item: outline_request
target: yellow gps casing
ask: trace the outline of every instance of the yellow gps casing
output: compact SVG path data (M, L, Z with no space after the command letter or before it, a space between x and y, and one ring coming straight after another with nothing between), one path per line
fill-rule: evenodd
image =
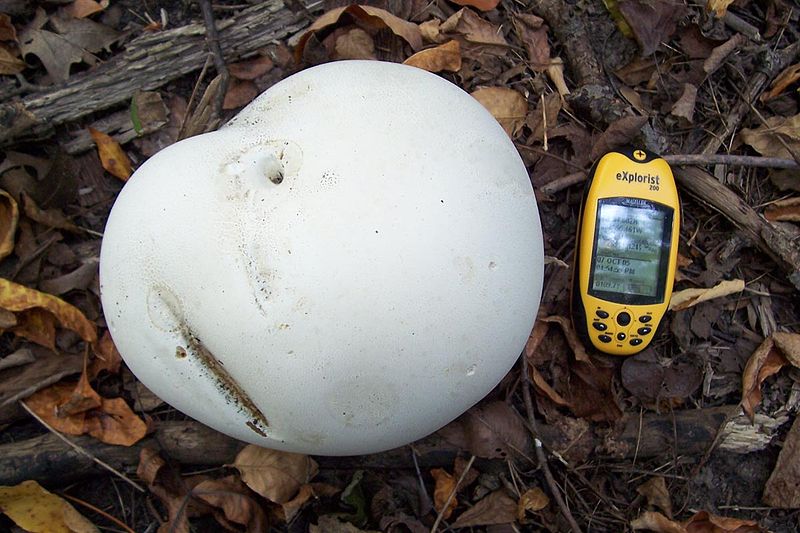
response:
M600 351L615 355L634 355L649 345L667 309L673 288L677 259L680 213L679 197L670 167L661 157L648 151L630 148L606 153L593 167L587 183L578 225L574 263L571 302L573 323L579 335Z

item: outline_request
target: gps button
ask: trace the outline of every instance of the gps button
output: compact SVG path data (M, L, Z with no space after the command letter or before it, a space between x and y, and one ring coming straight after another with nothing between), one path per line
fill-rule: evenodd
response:
M607 343L611 342L612 338L610 336L606 335L599 335L598 337L601 342Z
M592 325L596 330L600 331L604 331L607 329L607 325L601 322L593 322Z
M629 313L623 311L623 312L619 313L616 318L617 323L622 326L627 326L631 321L631 317Z
M609 313L605 311L601 310L597 310L596 313L597 317L602 318L600 319L605 319L609 317Z
M637 346L643 343L642 339L638 338L634 338L630 340L630 344L633 346Z

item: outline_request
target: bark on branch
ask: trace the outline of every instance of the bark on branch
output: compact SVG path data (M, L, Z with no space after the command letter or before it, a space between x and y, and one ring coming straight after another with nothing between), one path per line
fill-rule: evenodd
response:
M98 67L74 76L65 83L11 102L0 104L0 146L6 146L25 139L45 137L53 133L54 127L130 100L136 90L153 90L171 81L202 67L209 53L205 41L205 28L201 22L173 29L139 36L128 43L123 51ZM221 46L226 59L231 61L254 52L272 42L282 39L302 29L308 21L304 14L296 14L285 8L282 0L266 0L218 23ZM311 10L321 3L314 0L305 3Z

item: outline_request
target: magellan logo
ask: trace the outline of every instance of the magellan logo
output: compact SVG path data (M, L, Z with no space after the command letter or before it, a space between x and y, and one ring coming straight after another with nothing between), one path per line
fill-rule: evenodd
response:
M633 172L622 171L616 174L616 180L623 181L630 183L636 182L637 183L645 183L653 185L659 185L659 175L645 174L641 174Z

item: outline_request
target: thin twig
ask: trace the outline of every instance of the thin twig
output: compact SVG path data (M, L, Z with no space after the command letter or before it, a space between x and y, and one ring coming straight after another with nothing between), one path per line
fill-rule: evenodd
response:
M456 493L458 488L466 476L472 465L476 457L472 455L451 491L447 499L442 507L438 512L437 517L431 529L431 533L436 533L443 518L444 513L449 506Z
M796 161L781 158L724 154L677 154L675 155L665 155L661 157L672 165L712 165L721 164L737 166L789 169L796 169L800 167Z
M551 472L546 458L544 452L542 443L538 436L536 429L537 426L533 412L533 407L530 390L531 386L528 369L528 363L526 355L523 353L522 357L523 385L523 398L525 405L528 422L533 433L535 451L539 464L543 471L550 491L558 506L574 533L581 533L581 529L573 517L562 496L559 488Z
M71 441L50 425L26 405L25 401L19 401L20 405L33 417L53 434L79 453L89 458L102 467L108 470L129 484L140 492L144 493L147 491L138 484L105 462L92 455L80 446Z
M61 494L62 497L87 508L103 517L121 528L128 533L135 533L135 531L118 519L93 505L83 500L67 494Z
M206 29L206 38L207 44L214 60L215 67L220 78L220 84L218 92L215 96L214 105L214 118L218 120L221 118L222 114L224 99L229 85L230 75L223 54L220 44L219 35L216 26L212 6L210 0L199 0Z

